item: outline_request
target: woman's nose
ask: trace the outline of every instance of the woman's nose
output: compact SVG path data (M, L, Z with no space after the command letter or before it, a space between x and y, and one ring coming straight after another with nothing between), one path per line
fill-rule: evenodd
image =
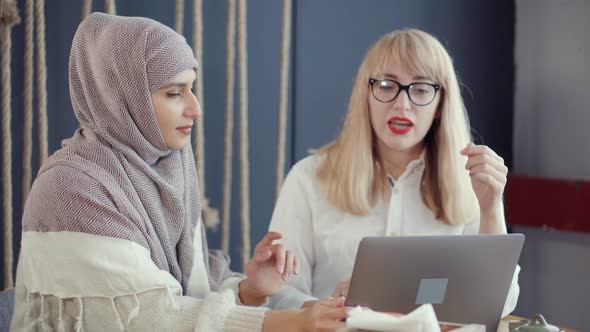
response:
M411 108L411 103L408 90L402 90L394 100L394 107L395 109L408 110Z
M185 110L185 116L192 118L200 118L202 115L202 111L199 103L195 96L191 93L190 99L187 106Z

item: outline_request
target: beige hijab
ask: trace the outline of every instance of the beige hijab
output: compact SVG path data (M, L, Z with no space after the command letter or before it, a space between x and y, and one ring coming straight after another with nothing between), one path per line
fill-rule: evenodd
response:
M191 145L179 150L171 150L167 147L159 129L150 95L181 72L197 66L193 53L183 37L164 25L147 18L114 16L95 12L81 23L74 37L70 58L69 75L70 91L74 112L81 125L72 138L63 141L62 146L41 168L34 186L50 186L56 181L70 181L74 187L77 182L88 187L87 182L79 179L90 176L101 188L91 188L93 195L63 193L63 197L34 197L37 191L33 190L29 201L50 199L57 212L51 213L57 217L47 218L43 212L29 208L23 218L23 231L75 231L125 239L136 242L149 250L153 261L161 269L169 272L186 288L193 262L193 238L195 227L201 227L199 223L201 210L196 170ZM63 176L64 172L55 172L55 168L72 171L70 176ZM214 279L222 277L223 272L216 267ZM106 200L117 209L105 209ZM208 248L204 242L204 253ZM96 191L105 193L97 196Z

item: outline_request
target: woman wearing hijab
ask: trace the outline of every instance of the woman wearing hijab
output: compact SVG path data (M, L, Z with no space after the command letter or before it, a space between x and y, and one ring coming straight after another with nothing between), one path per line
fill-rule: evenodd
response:
M149 330L164 331L236 331L311 330L315 327L338 328L346 315L341 298L323 300L309 310L287 311L268 311L262 306L290 275L298 270L297 259L272 241L282 237L277 233L270 233L258 244L244 276L231 272L224 256L208 250L203 226L197 177L190 141L191 128L202 112L190 89L195 79L197 64L185 39L166 26L149 19L124 17L95 13L82 22L74 37L70 58L69 81L73 108L80 125L72 138L63 141L62 147L42 165L28 198L23 216L22 246L17 271L15 312L11 328L15 331L46 330L83 331Z

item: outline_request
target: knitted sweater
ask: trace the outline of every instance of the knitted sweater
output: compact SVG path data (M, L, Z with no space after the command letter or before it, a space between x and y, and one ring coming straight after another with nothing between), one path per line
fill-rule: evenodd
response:
M183 37L164 25L146 18L114 16L95 12L81 23L74 37L70 58L69 79L72 105L80 127L71 138L64 141L61 148L44 162L32 187L23 212L22 248L18 262L14 313L11 329L15 331L43 330L108 331L126 330L147 331L261 331L265 308L242 307L236 295L241 275L230 272L228 260L217 252L209 251L200 216L201 208L196 170L191 145L175 151L168 148L160 131L150 95L183 71L198 68L193 53Z

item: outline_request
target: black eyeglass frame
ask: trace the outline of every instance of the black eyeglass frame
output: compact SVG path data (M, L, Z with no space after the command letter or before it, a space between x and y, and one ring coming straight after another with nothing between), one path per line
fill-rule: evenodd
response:
M426 106L432 103L436 97L437 92L443 87L441 85L424 82L413 82L407 85L404 85L394 80L390 79L381 79L369 78L368 82L371 88L371 92L374 98L380 102L384 103L388 103L396 99L399 95L402 90L405 90L408 97L410 101L414 104L418 106ZM435 92L431 100L427 103L423 104L419 104L415 102L412 98L410 93L410 89L417 84L425 84L430 86L434 88ZM385 101L382 100L377 97L374 92L374 83L379 81L386 81L394 83L398 86L398 91L392 99Z

